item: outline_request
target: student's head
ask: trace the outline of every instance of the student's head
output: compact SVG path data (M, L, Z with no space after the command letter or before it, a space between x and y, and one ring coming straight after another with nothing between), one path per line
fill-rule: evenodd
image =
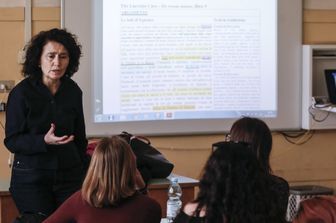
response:
M270 220L271 213L275 217L280 218L277 211L279 209L272 204L273 198L268 185L269 175L261 168L256 156L246 143L232 142L221 142L216 144L217 149L212 153L205 165L200 182L200 190L196 200L199 209L206 206L206 222L216 223L223 222L224 215L227 223L236 222L268 222L264 220Z
M269 159L272 147L272 135L270 130L266 123L259 119L255 118L247 117L243 117L235 122L232 126L230 132L230 140L235 141L245 142L250 144L252 149L257 156L258 159L264 170L270 173L271 172L271 168L269 163Z
M87 174L84 181L82 189L82 196L89 204L95 207L100 207L118 205L121 200L133 195L136 190L136 159L128 143L118 136L113 136L111 137L101 139L94 150Z
M64 48L68 58L68 62L64 76L71 77L78 69L82 52L81 49L81 45L77 41L77 37L73 34L69 32L64 29L59 29L55 28L47 31L42 31L33 37L30 42L26 45L25 50L26 50L25 59L22 70L23 76L28 77L41 78L43 73L41 67L42 53L44 52L46 44L54 43L59 44Z
M323 196L319 197L314 197L300 202L300 207L298 213L296 217L293 221L293 223L329 223L336 222L336 197L334 196Z

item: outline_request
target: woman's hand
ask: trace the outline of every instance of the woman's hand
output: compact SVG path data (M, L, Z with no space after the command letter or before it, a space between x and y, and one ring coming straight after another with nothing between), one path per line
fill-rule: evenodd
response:
M143 191L141 190L145 189L144 190L148 189L146 187L146 185L141 175L141 174L137 168L136 171L136 186L137 190Z
M57 145L66 144L74 140L74 136L72 135L68 136L66 135L59 137L58 137L54 134L55 128L55 123L54 125L52 122L51 127L44 137L44 140L46 144L53 145Z

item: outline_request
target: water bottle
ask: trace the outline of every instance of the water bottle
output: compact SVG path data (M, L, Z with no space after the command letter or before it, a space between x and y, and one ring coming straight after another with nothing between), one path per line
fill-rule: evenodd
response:
M170 181L170 185L168 189L167 211L167 217L168 223L171 223L180 211L180 210L182 206L181 195L182 197L182 190L179 184L178 183L178 178L174 177L172 177Z

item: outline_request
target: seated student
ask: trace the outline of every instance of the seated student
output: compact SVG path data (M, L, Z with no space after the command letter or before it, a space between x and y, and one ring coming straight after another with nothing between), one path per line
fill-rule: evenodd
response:
M191 203L186 204L183 211L181 211L175 219L173 223L280 223L285 222L281 212L277 206L275 201L277 198L270 188L271 184L271 177L261 169L256 156L245 143L225 142L216 143L217 148L210 156L204 168L199 187L199 192L195 200Z
M109 138L103 138L98 144L92 156L92 159L81 190L77 192L68 199L49 217L43 223L71 223L75 222L86 223L103 223L107 222L120 223L160 223L161 217L161 208L159 204L149 197L138 192L137 189L138 185L144 186L144 182L136 168L136 159L128 143L118 136L113 136Z
M336 222L336 197L334 196L322 196L318 197L314 197L300 202L300 207L298 212L297 215L293 221L293 223L332 223Z
M289 194L289 186L286 180L280 177L273 175L269 160L272 147L272 136L271 132L266 123L259 119L255 118L247 117L243 117L235 122L232 126L230 132L230 141L238 141L245 142L251 145L252 150L256 155L258 159L260 164L265 172L271 176L273 184L272 186L273 190L279 197L279 201L278 206L281 210L285 219L286 214Z

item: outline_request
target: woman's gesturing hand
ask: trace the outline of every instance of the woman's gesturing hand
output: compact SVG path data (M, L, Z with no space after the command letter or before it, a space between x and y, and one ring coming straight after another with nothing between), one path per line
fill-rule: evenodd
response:
M59 145L68 143L74 140L74 136L73 135L67 136L69 135L66 135L59 137L54 134L55 130L55 124L52 123L50 128L49 130L44 137L44 142L45 140L46 144L55 145Z

